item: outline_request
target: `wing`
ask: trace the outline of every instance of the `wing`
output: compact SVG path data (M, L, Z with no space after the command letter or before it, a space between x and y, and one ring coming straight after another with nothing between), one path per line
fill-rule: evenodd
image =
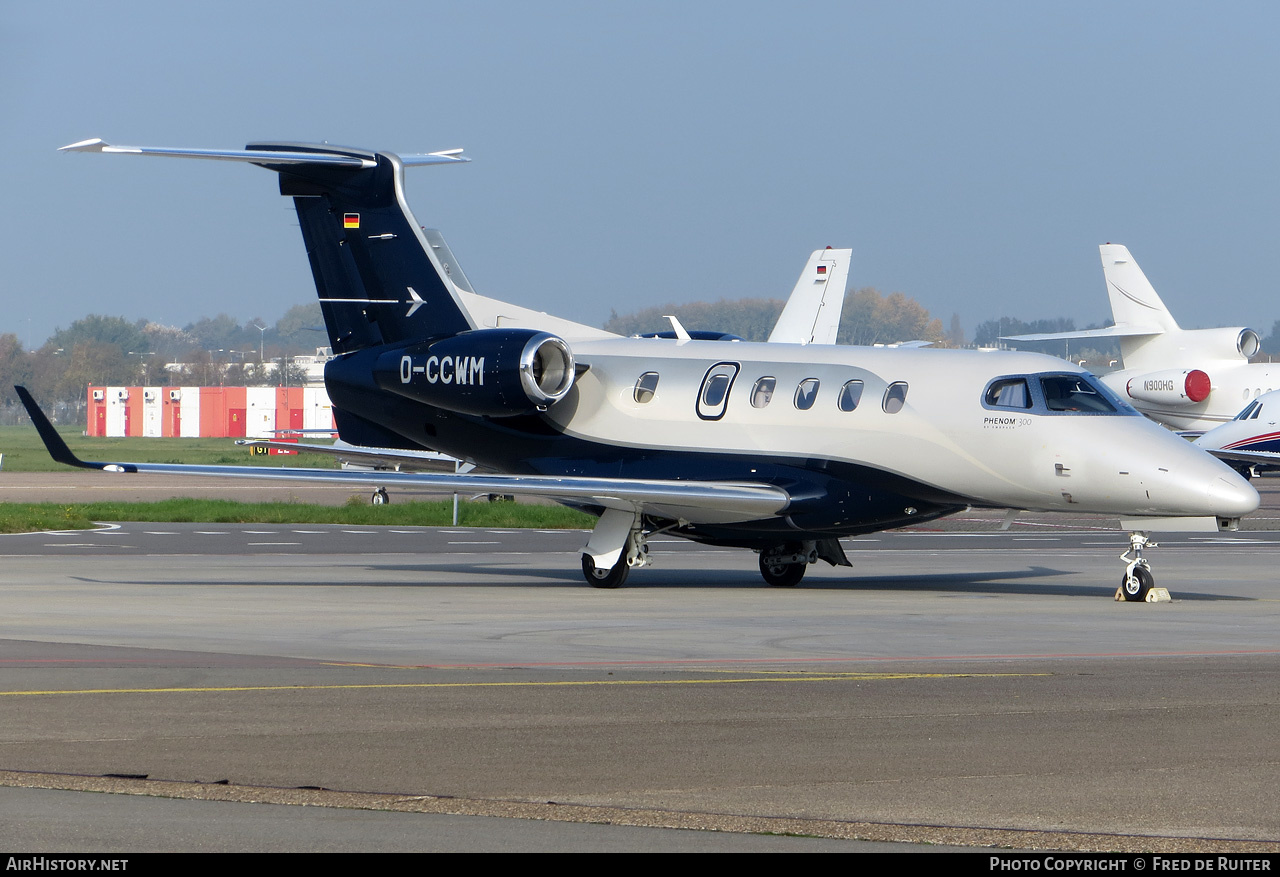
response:
M336 459L343 464L377 470L419 470L452 471L457 460L452 457L432 451L419 451L390 448L368 448L351 445L340 440L331 445L317 445L305 443L257 439L238 439L235 444L253 449L258 448L325 455Z
M774 517L784 512L790 501L789 493L773 485L739 482L652 480L541 476L390 472L369 473L356 471L244 466L167 464L85 461L74 455L26 389L18 385L16 391L52 458L63 464L121 474L145 473L327 482L344 482L367 485L373 480L384 486L400 485L434 488L447 493L535 495L572 503L703 524L740 522Z
M1223 449L1205 448L1206 452L1223 461L1263 466L1280 467L1280 453L1261 451L1254 451Z

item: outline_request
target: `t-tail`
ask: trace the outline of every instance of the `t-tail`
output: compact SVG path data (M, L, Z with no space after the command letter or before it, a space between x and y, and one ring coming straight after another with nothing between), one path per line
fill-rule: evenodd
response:
M444 265L405 201L403 179L405 166L467 162L459 150L404 156L370 150L305 143L251 143L243 150L221 150L115 146L96 139L69 145L62 150L162 156L248 162L278 172L281 195L293 197L333 352L338 355L372 347L451 336L477 327L462 298L470 288L454 285L449 266Z
M1187 369L1217 362L1239 363L1245 361L1258 352L1261 338L1255 330L1243 327L1183 330L1178 324L1126 247L1109 243L1100 246L1100 256L1115 325L1105 328L1070 332L1007 336L1005 340L1035 342L1069 339L1094 339L1113 338L1118 340L1125 369L1147 371Z
M414 156L313 143L261 142L234 150L115 146L95 138L63 147L63 151L144 155L246 162L278 173L280 193L293 199L335 359L326 363L325 380L342 440L366 447L443 450L458 457L468 451L464 438L439 435L433 417L443 421L454 415L507 418L539 414L568 395L578 372L566 338L610 337L610 333L479 295L470 286L440 234L423 228L413 216L405 200L403 177L405 167L466 162L459 149Z

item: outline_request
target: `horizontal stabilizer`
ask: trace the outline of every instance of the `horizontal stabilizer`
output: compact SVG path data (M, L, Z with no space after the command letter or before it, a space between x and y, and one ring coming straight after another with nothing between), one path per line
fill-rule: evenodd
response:
M1011 336L1001 336L1001 340L1029 342L1097 338L1115 338L1159 335L1165 331L1161 328L1151 325L1116 325L1104 328L1067 332L1019 335Z
M235 444L252 449L259 448L290 452L310 453L328 456L344 463L350 463L381 470L452 470L458 461L453 457L433 451L421 451L390 448L373 448L359 447L340 441L331 445L318 445L305 443L256 439L238 439Z
M299 150L259 149L232 150L112 145L98 138L93 138L62 147L58 151L166 156L171 157L244 162L275 165L323 165L364 169L376 167L376 158L362 150L349 150L341 148L326 149L327 144L298 144ZM451 149L428 154L398 156L403 166L412 166L465 162L470 160L462 155L462 149Z

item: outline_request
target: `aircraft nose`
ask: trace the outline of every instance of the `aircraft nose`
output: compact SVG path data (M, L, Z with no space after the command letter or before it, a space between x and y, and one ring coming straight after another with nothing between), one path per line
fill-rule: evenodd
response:
M1217 517L1237 518L1255 511L1260 506L1260 496L1257 490L1243 478L1233 472L1205 480L1204 487L1209 506L1215 510L1211 513Z
M1224 463L1180 438L1170 437L1173 441L1163 444L1164 453L1158 456L1152 455L1147 464L1151 479L1146 482L1148 494L1162 514L1230 518L1238 518L1254 511L1260 506L1260 496L1252 485Z

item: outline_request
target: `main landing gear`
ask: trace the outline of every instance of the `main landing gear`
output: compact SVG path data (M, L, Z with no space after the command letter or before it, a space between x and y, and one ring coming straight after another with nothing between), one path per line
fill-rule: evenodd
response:
M809 565L822 560L833 566L851 566L838 539L830 538L783 543L760 551L759 565L761 576L768 585L775 587L794 587L802 580Z
M597 568L591 555L584 553L581 558L583 575L587 582L593 587L604 589L612 589L619 588L626 580L630 571L630 567L625 557L621 557L611 568Z
M616 589L624 583L631 569L649 565L648 547L639 512L610 509L605 509L581 557L584 578L593 587L605 589Z
M677 527L675 523L647 533L643 529L642 515L637 511L606 509L600 518L581 557L582 575L591 586L604 589L618 588L624 583L632 569L647 566L650 562L647 537ZM851 566L837 537L825 539L784 542L760 550L759 569L766 583L776 587L793 587L801 581L809 564L822 560L836 566Z
M817 543L811 541L806 543L788 543L761 551L759 561L760 573L767 584L774 587L793 587L799 583L805 574L808 565L818 560Z
M1158 543L1150 541L1146 531L1130 531L1130 548L1119 557L1127 564L1117 597L1118 601L1121 597L1128 602L1144 602L1155 582L1149 563L1143 556L1143 549L1158 547Z

